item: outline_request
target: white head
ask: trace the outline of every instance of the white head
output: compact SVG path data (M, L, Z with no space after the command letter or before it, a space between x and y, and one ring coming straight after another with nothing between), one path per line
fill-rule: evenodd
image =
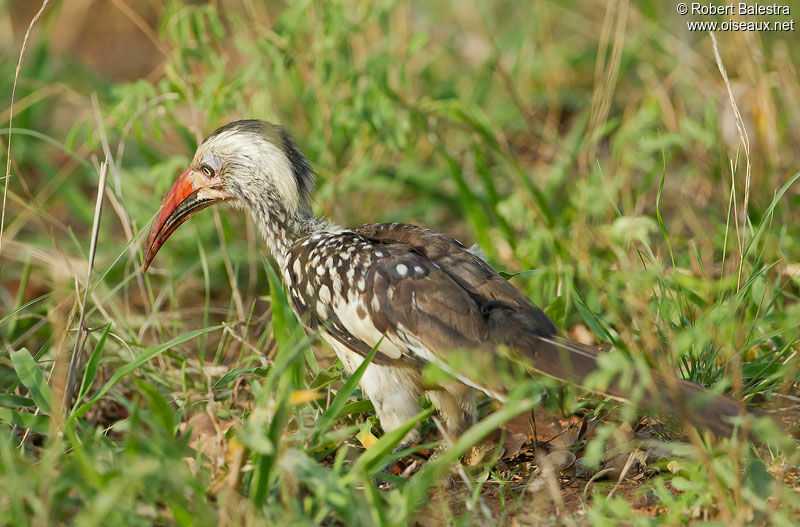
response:
M220 177L222 187L230 196L241 201L244 206L261 205L267 197L291 216L306 206L314 185L314 175L307 160L297 148L288 133L281 127L259 120L240 120L228 124L216 130L198 147L190 167L207 175Z
M190 165L176 181L162 202L160 213L152 228L145 253L143 264L144 271L161 246L177 227L198 211L216 202L225 200L244 207L253 215L274 252L277 244L287 244L286 238L297 226L313 218L308 201L314 186L314 174L307 160L297 148L288 133L281 127L259 120L240 120L228 124L216 130L198 147Z

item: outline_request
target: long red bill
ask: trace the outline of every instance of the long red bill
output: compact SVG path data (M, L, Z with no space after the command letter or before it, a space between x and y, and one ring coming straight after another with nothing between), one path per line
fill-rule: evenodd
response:
M187 168L175 182L162 201L159 213L151 228L144 254L142 265L142 273L146 272L151 262L160 248L175 230L190 217L202 209L219 200L224 198L219 191L213 193L201 191L212 189L203 180L203 176Z

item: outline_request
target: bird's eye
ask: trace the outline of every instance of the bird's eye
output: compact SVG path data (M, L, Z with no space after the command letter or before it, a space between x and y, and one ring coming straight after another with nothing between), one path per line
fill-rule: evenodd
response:
M205 175L209 177L213 177L214 175L214 171L209 165L205 164L203 164L200 168Z

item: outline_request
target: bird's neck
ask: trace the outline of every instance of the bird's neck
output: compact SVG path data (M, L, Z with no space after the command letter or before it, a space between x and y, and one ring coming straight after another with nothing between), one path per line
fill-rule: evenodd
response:
M316 217L305 207L293 213L288 213L281 207L255 207L251 212L271 253L281 268L285 268L289 249L297 240L310 235L321 232L336 230L336 227L324 220Z

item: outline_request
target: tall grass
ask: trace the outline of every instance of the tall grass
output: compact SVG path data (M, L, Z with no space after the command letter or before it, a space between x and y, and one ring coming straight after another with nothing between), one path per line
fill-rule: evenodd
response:
M561 481L539 460L533 469L500 469L495 454L463 477L452 466L472 445L516 415L539 405L600 416L592 441L576 444L587 463L600 463L614 448L619 422L632 412L572 389L541 402L546 380L522 381L507 406L483 405L484 420L407 480L381 470L412 451L393 453L407 428L383 435L371 406L324 345L299 327L250 219L224 208L204 212L179 229L146 275L140 273L141 241L162 196L206 133L234 118L256 117L286 124L320 176L314 209L341 224L396 220L427 225L480 245L489 260L573 336L591 336L635 359L776 412L790 432L797 433L798 264L798 190L800 99L796 74L800 43L776 34L720 34L718 46L750 144L746 160L708 35L686 33L667 6L656 2L419 3L342 1L327 3L166 3L156 12L154 56L102 46L60 53L64 25L92 17L65 4L50 7L32 35L15 96L10 167L0 270L0 524L405 524L412 520L464 524L546 520L554 515L606 524L659 522L793 523L799 509L797 455L789 435L760 422L761 447L668 429L657 445L669 453L632 491L593 482ZM109 78L85 65L105 52L146 64L148 78L127 83ZM93 270L86 279L95 198L102 159L110 164ZM80 337L75 394L65 394L70 355ZM19 28L20 6L5 2L1 20ZM431 408L411 421L436 438ZM2 93L12 93L13 74L0 70ZM618 357L607 364L607 376L631 366ZM116 16L132 25L139 13L117 7ZM15 61L22 38L16 33L6 61ZM0 126L7 127L11 107L0 108ZM453 487L437 485L443 477L457 480Z

